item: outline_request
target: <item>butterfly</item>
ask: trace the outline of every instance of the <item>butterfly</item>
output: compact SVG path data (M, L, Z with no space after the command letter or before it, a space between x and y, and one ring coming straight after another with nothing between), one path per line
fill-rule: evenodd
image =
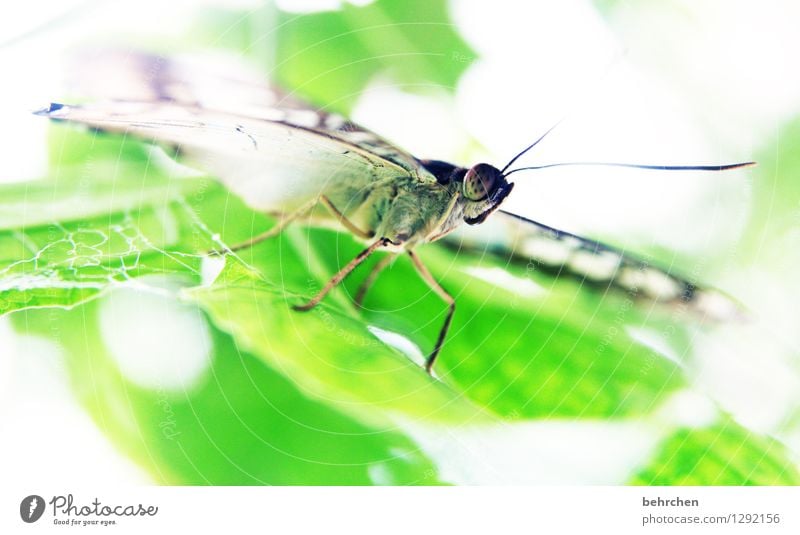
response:
M720 171L748 166L751 162L712 166L668 166L599 162L571 162L512 168L519 158L535 147L549 133L550 129L501 168L485 163L464 167L443 161L420 159L340 115L320 110L266 83L251 72L225 65L224 69L136 52L104 51L86 56L74 71L83 95L93 100L81 105L53 104L35 113L57 120L83 124L101 131L123 133L173 147L184 161L215 176L252 209L278 216L275 227L219 254L251 246L278 233L288 225L324 208L323 220L337 225L364 241L367 247L335 274L313 298L293 308L300 311L310 310L377 250L408 255L420 276L447 305L447 314L436 341L424 364L430 374L446 338L456 307L455 299L441 286L417 255L417 247L448 237L456 228L483 224L487 220L507 223L516 237L511 251L556 273L569 275L601 286L615 288L655 301L685 304L707 316L722 317L736 316L739 307L719 292L698 287L694 283L612 247L499 209L515 185L509 178L517 172L567 165L603 165L644 169ZM378 273L392 260L392 254L376 265L355 298L359 304Z

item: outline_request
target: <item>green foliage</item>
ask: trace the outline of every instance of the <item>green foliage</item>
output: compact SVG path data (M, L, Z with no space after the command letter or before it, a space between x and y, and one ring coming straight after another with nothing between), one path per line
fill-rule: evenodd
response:
M697 429L685 428L677 430L662 445L650 465L639 472L632 480L632 484L653 485L800 485L800 476L796 468L787 458L786 448L775 440L757 436L730 420L724 420L710 427Z
M444 435L466 428L491 430L541 419L648 419L672 394L687 386L681 367L630 335L630 326L660 330L673 325L666 317L648 320L625 298L588 292L575 281L555 280L498 256L461 253L433 245L421 251L426 264L458 300L456 321L436 369L442 381L429 377L409 357L376 337L374 327L405 335L424 351L430 348L443 318L444 306L418 278L405 258L398 259L375 284L361 312L350 301L367 267L314 311L300 314L289 307L308 297L362 247L348 235L320 229L295 227L276 238L224 259L207 257L207 250L247 238L273 224L212 181L202 178L172 178L142 157L136 142L96 137L60 128L52 146L65 142L84 157L61 165L58 179L6 187L3 204L10 208L30 200L31 212L5 220L0 242L2 281L0 298L20 329L56 338L67 353L67 365L76 393L111 440L162 482L184 484L304 484L439 483L439 461L418 440L419 427L436 428ZM198 382L177 392L131 380L115 358L100 325L103 304L114 298L117 287L165 290L152 276L176 280L183 290L168 289L163 299L197 309L209 326L213 347L210 367ZM790 483L797 474L775 444L740 430L734 451L712 431L684 430L693 439L681 444L680 455L668 456L673 438L633 482L682 483ZM784 471L780 478L771 470L720 471L718 458L727 454L745 464L759 454ZM521 294L476 276L486 272L503 273L518 285L535 284L544 291ZM203 270L217 262L223 270L211 281ZM71 309L59 311L34 310L46 306Z
M457 310L450 337L436 369L474 401L507 418L535 418L555 416L616 418L644 414L685 383L679 367L654 350L633 339L624 327L644 323L643 317L628 300L613 296L605 300L593 293L581 294L579 284L569 281L554 281L498 256L458 255L438 247L427 247L420 254L445 287L456 296ZM397 262L392 273L378 281L366 304L376 309L366 317L388 329L411 334L421 348L431 348L443 320L445 307L418 277L409 262L404 259ZM547 289L543 294L526 298L519 295L518 286L504 288L475 276L475 270L501 270L519 286L534 281ZM421 317L424 327L418 331Z
M102 160L86 167L65 166L58 179L1 186L2 210L0 217L0 274L3 280L0 295L0 314L22 309L46 306L72 306L99 295L108 285L150 273L180 273L186 269L186 263L197 265L197 259L181 257L179 243L196 250L193 237L179 233L189 228L184 220L192 218L185 205L187 195L198 195L211 182L198 179L172 180L155 170L148 170L141 165ZM169 252L163 250L168 245L176 246Z
M420 256L457 301L456 317L432 379L422 370L410 345L425 353L432 347L444 318L445 304L421 281L406 258L398 258L377 281L360 310L351 301L375 257L308 314L290 308L306 299L364 246L345 233L295 226L276 238L225 258L209 257L208 251L241 242L274 224L208 177L178 177L139 142L55 127L51 141L51 172L43 181L0 187L0 314L10 314L16 329L59 342L73 389L99 427L158 482L173 484L436 484L460 482L444 468L461 446L459 436L466 432L492 436L512 430L512 441L538 440L531 427L543 422L624 424L652 433L665 422L661 409L693 383L684 362L694 334L680 319L638 308L627 297L589 291L577 281L552 278L500 255L458 251L434 244L421 249ZM409 89L428 84L451 88L474 55L450 25L443 2L379 0L367 6L301 16L278 13L276 78L323 105L346 112L375 73L388 73ZM798 484L800 476L782 444L750 432L720 414L716 423L698 429L672 423L646 462L630 466L627 482L638 484ZM103 324L104 310L121 291L157 295L163 305L193 310L210 334L210 361L199 377L181 387L144 383L129 374L108 338L116 335ZM221 43L258 57L259 26L235 14L208 23L235 29L219 33ZM387 332L401 335L414 344L388 344ZM136 325L123 325L129 337L149 337ZM460 466L464 474L479 466Z
M34 334L56 337L64 351L73 389L97 423L123 452L145 468L158 483L183 485L320 484L437 484L435 467L404 434L389 426L363 422L323 401L312 399L279 371L271 368L249 353L242 351L230 336L213 328L211 365L197 384L178 390L160 386L144 388L126 378L109 353L101 335L100 301L92 301L70 311L29 311L13 316L19 326Z
M280 61L276 68L279 80L303 95L338 110L347 111L357 99L367 82L377 73L388 73L408 87L437 85L450 90L475 55L458 35L447 15L445 2L425 0L400 1L396 0L379 0L362 8L345 3L340 11L299 17L281 12L277 20L282 33L278 38L277 55Z
M211 315L216 324L233 334L240 346L258 355L274 368L279 369L295 384L329 400L336 399L348 404L353 412L363 412L374 421L388 411L417 418L441 419L458 423L479 417L478 411L442 385L419 372L419 368L399 353L383 344L370 333L363 321L327 303L308 313L297 313L288 306L301 297L262 279L258 273L251 271L234 259L229 259L224 270L212 286L189 290L188 295ZM281 256L283 265L292 261L290 253ZM298 269L290 268L281 274L298 273Z
M406 89L424 91L432 86L449 91L476 56L459 35L448 15L446 2L442 0L377 0L365 6L356 6L345 2L340 10L302 15L280 11L259 15L264 18L275 17L267 28L261 25L259 16L242 18L240 14L215 13L206 19L207 33L215 41L243 52L268 66L273 78L285 87L330 111L348 112L368 83L376 74L387 75ZM264 50L274 43L276 48L265 55Z

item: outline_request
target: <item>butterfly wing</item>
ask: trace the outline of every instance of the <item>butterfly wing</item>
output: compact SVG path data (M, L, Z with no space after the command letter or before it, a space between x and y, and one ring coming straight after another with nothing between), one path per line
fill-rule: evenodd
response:
M502 236L499 248L539 270L557 276L567 276L599 288L611 288L623 291L636 298L676 305L682 304L703 316L720 320L741 318L743 314L741 307L727 296L714 290L700 287L687 279L655 265L648 261L608 245L548 226L521 216L500 210L491 216L479 233L465 236L468 245L489 248L499 246L496 240L489 241L489 236ZM466 232L473 231L471 226Z
M80 59L72 71L79 82L73 85L73 91L100 100L79 106L52 105L39 113L55 119L84 124L99 130L124 133L175 147L189 164L215 175L254 209L269 211L289 211L320 195L365 196L373 186L401 176L410 176L422 182L436 182L435 178L416 159L370 131L333 114L319 110L258 80L257 76L241 68L216 69L144 54L104 51Z

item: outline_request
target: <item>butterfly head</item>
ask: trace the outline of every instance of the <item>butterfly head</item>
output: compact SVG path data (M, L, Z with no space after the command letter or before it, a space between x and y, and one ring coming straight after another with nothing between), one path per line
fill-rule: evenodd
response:
M464 220L467 224L473 225L481 223L493 212L497 209L513 188L513 183L509 183L501 171L493 166L485 163L480 163L470 168L464 175L461 190L461 195L465 199Z

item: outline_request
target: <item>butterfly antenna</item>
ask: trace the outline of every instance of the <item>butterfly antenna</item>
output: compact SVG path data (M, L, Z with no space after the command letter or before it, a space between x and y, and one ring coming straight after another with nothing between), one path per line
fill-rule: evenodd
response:
M563 118L552 126L546 131L535 141L524 149L511 159L501 171L502 174L516 161L522 156L537 145L540 142L564 120Z
M756 165L756 162L749 162L719 165L691 165L687 166L665 165L649 165L609 162L565 162L548 164L518 168L505 173L506 166L503 171L505 177L520 171L531 170L538 170L556 167L571 166L598 166L619 167L652 170L671 171L722 171L746 167Z

